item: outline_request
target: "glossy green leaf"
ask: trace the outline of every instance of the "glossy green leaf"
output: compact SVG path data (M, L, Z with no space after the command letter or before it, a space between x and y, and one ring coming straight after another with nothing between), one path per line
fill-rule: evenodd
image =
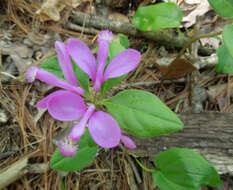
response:
M112 41L109 46L109 60L113 59L117 54L125 50L125 47L115 41Z
M111 78L104 82L101 87L101 95L103 95L110 89L114 86L118 84L125 79L127 75L123 75L123 76L116 78Z
M164 28L170 28L179 27L183 16L182 11L179 6L174 3L169 2L167 3L160 3L153 5L142 7L138 9L132 19L132 23L136 26L137 29L144 31L151 31Z
M124 48L128 48L130 45L130 43L127 37L128 36L126 36L123 34L118 34L119 40L120 38L120 43Z
M76 65L72 59L72 63L75 75L78 80L78 82L79 86L80 86L84 89L86 94L89 95L90 95L89 86L89 77L85 72L81 70L77 64Z
M222 34L224 43L226 48L227 48L229 54L233 57L233 24L229 25L226 25L223 30Z
M216 69L218 72L222 72L228 74L229 74L233 73L233 58L229 53L227 49L224 44L222 45L217 49L218 63L216 67Z
M207 161L200 155L196 152L188 149L180 148L176 148L160 153L155 162L156 167L160 169L152 173L153 181L158 185L161 190L169 190L173 189L178 190L199 190L202 185L206 185L215 187L221 185L222 183L218 174L215 168Z
M156 136L173 132L182 129L183 125L179 118L162 102L156 96L151 93L145 91L139 90L126 90L119 93L115 96L105 101L104 104L107 108L109 112L117 121L121 129L131 133L136 136L143 137L149 137Z
M62 80L66 79L64 77L58 61L57 56L52 56L54 57L51 57L44 62L44 63L40 65L40 69L41 68L55 75L59 78L64 79Z
M78 151L76 155L72 157L65 157L64 155L60 154L60 150L58 147L54 153L50 162L50 167L53 169L60 171L74 171L79 170L91 163L95 157L98 149L98 147L91 138L87 130L84 135L81 138L78 143L79 147Z
M208 0L210 4L213 8L220 16L229 18L233 18L233 1L231 0Z
M124 80L127 75L123 75L123 76L116 78L112 78L107 80L102 84L101 89L101 96L102 96L110 89L114 86L121 82L123 80ZM109 59L108 63L109 62L119 53L125 50L125 48L120 44L114 41L113 40L110 44L109 49Z
M64 76L63 75L62 70L59 64L59 62L57 58L57 56L53 56L45 61L40 67L41 68L57 76L57 77L62 79L65 80ZM74 68L74 73L78 80L79 84L85 91L88 95L90 94L89 89L89 76L79 68L77 64L76 65L72 59L73 70Z

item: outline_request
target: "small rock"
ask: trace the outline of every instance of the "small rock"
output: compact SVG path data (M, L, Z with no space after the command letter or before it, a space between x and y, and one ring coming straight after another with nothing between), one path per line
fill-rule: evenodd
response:
M15 49L15 53L16 51L20 57L23 58L27 58L30 57L28 58L32 57L33 52L31 48L29 49L27 46L23 45L16 45Z

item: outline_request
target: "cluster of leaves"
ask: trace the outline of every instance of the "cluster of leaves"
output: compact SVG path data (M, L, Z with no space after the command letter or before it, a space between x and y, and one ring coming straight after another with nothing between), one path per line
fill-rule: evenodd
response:
M132 20L132 21L136 28L142 31L151 31L164 28L170 28L179 27L183 17L181 8L174 3L168 2L170 3L160 3L153 5L139 8L136 12ZM217 53L219 60L218 65L217 63L216 69L218 72L222 72L228 74L233 73L233 25L232 24L225 26L222 33L223 41L222 45L218 48ZM208 0L210 4L219 15L226 18L233 18L233 0Z

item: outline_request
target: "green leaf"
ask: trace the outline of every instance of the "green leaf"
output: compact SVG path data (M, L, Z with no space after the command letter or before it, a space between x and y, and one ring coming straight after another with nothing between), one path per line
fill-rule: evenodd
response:
M215 168L199 154L191 150L182 148L176 148L160 153L155 162L156 167L160 169L152 173L153 181L158 185L161 190L169 190L173 189L178 190L199 190L202 185L215 186L223 185Z
M41 68L55 75L59 78L63 79L63 80L65 79L63 75L62 71L60 67L59 62L57 58L57 56L52 56L54 57L51 57L45 61L41 66L40 64L40 68Z
M117 121L121 129L129 132L136 136L143 137L149 137L156 136L173 132L178 130L182 128L183 126L182 122L179 119L171 110L154 95L148 92L140 90L126 90L119 93L115 96L109 99L104 101L104 104L107 108L110 113Z
M229 18L233 18L233 0L208 0L210 4L213 8L220 16Z
M66 171L66 172L70 171L74 171L79 170L91 163L95 157L98 149L98 147L91 138L89 133L90 132L86 131L79 141L78 145L79 145L78 151L76 155L72 157L65 157L64 155L60 154L60 150L58 147L54 153L50 162L50 167L53 169L60 171Z
M89 77L85 72L81 70L79 66L72 60L73 70L74 68L74 73L76 77L78 80L79 87L80 86L84 89L86 94L89 95L90 95L89 86Z
M130 45L130 43L127 37L128 36L126 36L123 34L118 34L119 40L120 38L120 43L123 47L128 48Z
M115 41L112 41L109 46L109 57L111 61L116 55L125 50L125 47Z
M101 89L101 95L103 95L110 89L114 86L116 85L125 79L127 75L123 75L123 76L116 78L111 78L107 80L102 84Z
M226 25L223 30L222 34L224 43L226 48L227 48L229 54L233 57L233 26L232 24L230 25Z
M144 31L151 31L160 29L165 28L170 28L179 27L183 17L182 10L174 3L169 2L167 3L160 3L153 5L142 7L138 9L132 19L132 23L136 26L137 29Z
M233 58L229 53L227 49L224 44L222 45L217 49L218 63L216 67L216 69L218 72L222 72L228 74L229 74L233 73Z

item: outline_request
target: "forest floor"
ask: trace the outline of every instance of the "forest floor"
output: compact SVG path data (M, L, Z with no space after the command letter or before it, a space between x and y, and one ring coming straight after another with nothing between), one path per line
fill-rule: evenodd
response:
M58 172L49 168L49 162L56 147L54 143L63 130L68 127L69 123L56 121L45 111L36 109L35 103L55 89L37 81L32 84L26 83L25 72L30 65L40 65L48 58L55 55L54 42L57 40L64 41L71 37L76 37L86 42L93 51L96 47L96 36L102 29L106 29L85 24L85 20L77 21L83 24L78 24L72 16L73 12L82 13L86 15L93 14L104 19L130 24L130 19L138 7L158 3L154 0L120 0L110 1L76 0L70 1L48 0L43 3L39 0L34 1L28 0L1 0L0 5L0 143L0 176L4 176L5 181L0 183L6 187L0 189L18 190L45 189L43 190L61 189L60 180L62 176L66 179L67 190L116 190L153 190L158 189L152 180L151 174L142 170L135 160L133 155L121 146L107 151L100 149L97 156L92 163L80 171L67 173ZM145 35L133 35L125 33L128 37L130 42L130 47L139 50L142 54L142 59L139 67L130 73L122 83L112 89L110 95L125 89L143 89L156 95L177 114L188 112L193 113L210 112L233 113L233 75L217 73L214 67L217 63L216 50L220 43L219 38L205 38L194 44L198 47L200 43L206 49L197 53L192 49L186 54L195 54L200 60L205 59L205 64L201 64L197 60L194 64L196 68L189 70L185 64L175 71L169 70L170 75L165 75L169 80L165 79L159 68L160 64L170 61L178 54L181 48L174 44L161 43L149 38ZM194 32L204 33L215 32L224 27L229 21L221 18L203 1L180 0L175 2L184 10L184 21L180 29L188 39ZM217 188L202 187L202 190L233 190L233 177L228 173L223 173L221 177L225 185ZM147 156L138 158L146 167L153 168L151 160ZM196 16L202 17L201 27L196 28L200 23ZM116 38L119 31L113 31Z

